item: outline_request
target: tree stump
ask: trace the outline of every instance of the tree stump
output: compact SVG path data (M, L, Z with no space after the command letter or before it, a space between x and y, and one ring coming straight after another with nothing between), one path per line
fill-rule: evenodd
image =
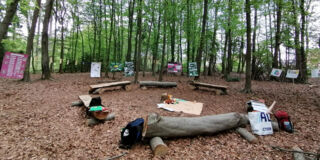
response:
M101 120L96 119L92 117L93 118L87 119L87 124L88 126L92 126L96 125L100 123L102 123L106 121L114 120L115 118L115 114L113 113L112 113L108 114L108 115L105 119Z
M153 152L154 156L160 156L164 155L168 152L168 148L167 146L160 137L155 137L150 140L150 145Z

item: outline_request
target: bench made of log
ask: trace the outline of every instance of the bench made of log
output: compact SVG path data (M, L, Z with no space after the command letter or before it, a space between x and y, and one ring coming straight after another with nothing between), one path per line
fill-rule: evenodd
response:
M177 87L177 83L175 82L168 82L152 81L139 81L140 87Z
M90 85L90 88L89 93L92 93L98 89L103 88L107 88L111 87L122 86L123 89L127 90L126 86L131 84L131 81L122 81L118 82L105 83L94 85Z
M227 94L227 91L228 87L226 86L216 85L207 83L195 82L193 82L189 83L197 88L195 89L199 89L199 87L204 87L217 89L222 90L224 94Z

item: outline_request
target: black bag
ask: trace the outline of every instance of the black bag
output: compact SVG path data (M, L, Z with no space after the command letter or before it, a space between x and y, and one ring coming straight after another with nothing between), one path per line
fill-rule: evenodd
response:
M122 129L121 134L120 148L124 148L127 149L132 147L132 145L140 141L141 141L142 137L142 132L143 128L144 120L143 118L139 118L135 120L129 123L128 123L126 127Z

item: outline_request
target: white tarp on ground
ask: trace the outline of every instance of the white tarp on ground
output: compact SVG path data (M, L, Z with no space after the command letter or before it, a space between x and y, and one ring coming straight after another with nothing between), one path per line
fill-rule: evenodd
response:
M160 108L170 111L181 112L190 114L201 115L202 110L203 106L203 103L194 102L182 100L180 102L178 98L177 102L179 103L171 104L167 104L161 103L163 104L157 104L159 109Z

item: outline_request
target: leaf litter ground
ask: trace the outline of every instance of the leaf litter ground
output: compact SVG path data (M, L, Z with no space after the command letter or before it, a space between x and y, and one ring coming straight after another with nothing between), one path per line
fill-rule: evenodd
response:
M104 159L127 152L129 153L119 159L293 159L292 154L271 149L270 145L288 148L296 145L305 151L317 153L320 148L320 88L311 88L306 84L298 84L270 81L252 81L253 93L249 94L240 93L245 82L228 82L216 77L202 77L201 81L216 84L229 86L228 95L217 95L213 92L205 90L194 90L188 83L192 78L177 76L165 76L165 81L174 81L178 83L178 87L169 89L153 88L145 90L139 89L138 85L134 85L132 91L125 91L121 89L106 89L100 94L103 104L111 108L116 115L116 119L93 127L87 127L84 109L76 107L71 107L71 102L78 100L78 96L88 93L89 85L110 81L112 79L102 78L90 78L88 73L76 73L72 74L53 74L54 80L39 81L40 75L32 75L32 83L26 83L15 80L0 79L0 159ZM259 144L250 144L233 130L224 132L210 136L198 136L194 137L169 139L165 140L170 150L168 154L162 157L153 157L150 147L147 143L139 143L129 150L119 149L120 131L128 122L140 117L145 117L148 113L155 112L167 116L193 116L187 114L171 112L157 109L156 104L160 101L161 93L168 93L177 98L205 103L201 115L211 115L232 112L246 113L245 105L248 100L264 99L269 106L274 100L278 102L273 111L284 110L288 112L295 126L295 132L291 134L281 131L269 136L258 136ZM148 73L146 77L141 77L141 80L157 80ZM320 79L311 79L310 83L320 85ZM124 78L120 80L132 80L132 77Z

